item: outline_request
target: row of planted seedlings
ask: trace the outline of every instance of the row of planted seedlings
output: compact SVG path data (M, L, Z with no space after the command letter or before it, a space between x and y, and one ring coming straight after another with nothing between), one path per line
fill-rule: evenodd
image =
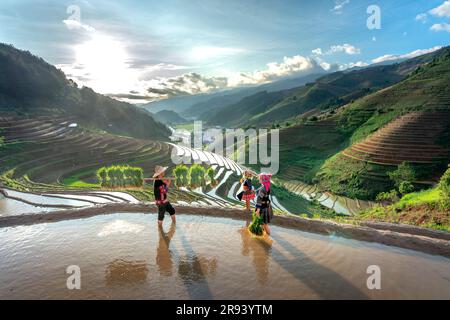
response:
M96 171L96 175L101 187L108 188L142 187L144 183L144 172L142 168L138 167L134 167L127 165L111 165L113 166L103 167ZM180 165L176 166L173 170L174 181L177 188L185 187L194 188L203 187L209 184L214 187L217 183L214 178L216 172L211 167L206 169L202 166L198 164L193 164L192 166Z

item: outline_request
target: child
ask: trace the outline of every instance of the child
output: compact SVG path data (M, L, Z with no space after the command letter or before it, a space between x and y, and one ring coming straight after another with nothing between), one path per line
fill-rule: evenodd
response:
M165 212L168 212L170 215L173 223L177 222L176 221L175 210L167 199L168 187L170 186L171 180L167 179L163 179L165 175L165 171L169 168L168 167L156 166L155 171L153 178L155 178L154 185L154 189L155 203L158 208L158 223L161 227L164 219Z
M262 185L257 191L256 210L256 214L262 218L262 225L264 230L266 231L267 235L270 235L270 231L269 224L273 216L273 211L270 202L270 190L271 182L270 180L272 176L271 174L265 174L263 173L258 176Z
M246 201L246 211L250 211L250 201L254 199L255 197L255 192L252 183L253 172L248 170L245 170L243 174L243 178L240 180L242 192L238 193L237 197L241 202L242 200Z

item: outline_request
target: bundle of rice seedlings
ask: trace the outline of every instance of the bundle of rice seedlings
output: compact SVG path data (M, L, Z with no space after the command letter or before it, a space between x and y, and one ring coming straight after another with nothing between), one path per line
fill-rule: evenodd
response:
M263 230L262 225L263 219L260 217L255 213L253 213L253 220L249 227L248 228L250 232L258 236L262 236L263 234Z

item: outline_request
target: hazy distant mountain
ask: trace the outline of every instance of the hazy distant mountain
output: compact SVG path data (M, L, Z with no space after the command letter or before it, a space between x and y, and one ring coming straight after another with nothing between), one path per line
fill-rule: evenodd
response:
M153 113L163 110L175 111L182 116L190 119L199 117L202 113L228 105L235 103L246 97L261 91L266 91L271 92L289 89L303 85L316 79L326 73L322 68L315 68L313 74L297 77L292 77L257 86L248 86L225 90L218 92L203 94L181 96L159 101L152 102L148 104L140 106Z
M99 94L88 88L79 89L74 82L68 80L62 71L47 63L42 59L26 51L19 50L10 45L0 44L0 115L55 115L73 117L82 125L99 129L122 135L128 135L140 138L164 138L171 134L167 127L153 119L150 113L133 105L115 100Z
M173 111L163 110L154 114L153 117L158 121L164 124L169 125L179 124L187 122L187 120L183 118L178 114Z

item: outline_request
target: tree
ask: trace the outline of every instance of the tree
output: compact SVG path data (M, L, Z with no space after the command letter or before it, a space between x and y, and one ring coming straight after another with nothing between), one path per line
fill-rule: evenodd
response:
M390 178L394 183L397 188L399 188L403 181L404 182L409 182L412 186L412 184L416 179L416 175L414 170L410 165L405 162L404 162L398 166L396 170L387 173Z
M412 183L408 181L402 181L400 184L399 188L399 192L403 195L410 193L414 191L414 187Z
M439 185L439 189L440 189L443 195L443 197L449 200L450 200L450 165L449 168L444 174L441 178Z

